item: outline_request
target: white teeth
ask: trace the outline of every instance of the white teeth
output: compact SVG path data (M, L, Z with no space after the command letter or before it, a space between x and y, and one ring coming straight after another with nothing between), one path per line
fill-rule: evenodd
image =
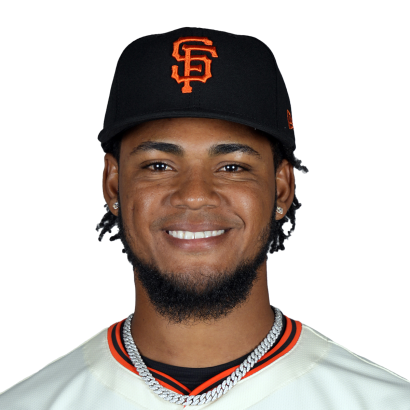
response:
M176 238L189 240L193 239L197 239L206 238L213 236L218 236L224 233L226 231L224 230L219 230L217 231L206 231L200 232L178 231L169 231L168 233L172 236Z

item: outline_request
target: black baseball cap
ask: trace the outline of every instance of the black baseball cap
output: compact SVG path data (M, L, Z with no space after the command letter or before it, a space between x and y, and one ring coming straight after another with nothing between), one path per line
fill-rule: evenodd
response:
M286 148L296 149L290 102L284 81L271 51L265 44L256 38L203 28L181 28L163 34L151 35L137 39L125 48L118 61L112 85L104 121L104 127L97 137L102 144L106 143L122 132L140 123L150 120L177 117L194 117L220 119L247 125L264 132L273 138L279 140Z

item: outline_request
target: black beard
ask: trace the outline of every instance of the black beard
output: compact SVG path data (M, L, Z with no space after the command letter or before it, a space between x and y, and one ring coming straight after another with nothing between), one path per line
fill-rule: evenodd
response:
M158 313L173 323L188 323L196 321L206 321L215 320L225 316L247 299L253 286L257 279L259 268L267 258L270 245L277 232L277 224L275 219L276 201L275 202L270 220L257 239L260 245L254 258L240 261L234 269L222 271L210 276L198 274L192 275L178 275L178 273L160 271L154 263L146 263L135 254L128 243L128 227L124 226L121 214L121 205L119 209L118 218L119 236L124 246L124 251L133 267L136 277L144 288L151 302Z

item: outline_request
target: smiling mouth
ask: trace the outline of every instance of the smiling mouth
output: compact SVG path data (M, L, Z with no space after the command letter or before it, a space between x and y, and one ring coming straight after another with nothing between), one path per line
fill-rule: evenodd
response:
M165 235L166 242L173 247L178 248L184 251L200 252L204 250L204 252L213 250L224 249L223 244L230 236L230 231L233 229L226 229L222 235L210 236L208 238L186 239L185 237L181 238L175 237L169 234L169 231L163 231Z
M229 229L222 229L218 231L204 231L200 232L178 231L165 231L166 233L174 238L185 240L192 240L205 239L213 237L220 236L229 231Z

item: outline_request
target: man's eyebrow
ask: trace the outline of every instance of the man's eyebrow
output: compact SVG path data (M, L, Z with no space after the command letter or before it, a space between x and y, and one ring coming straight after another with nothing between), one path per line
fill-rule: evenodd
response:
M146 141L133 148L129 155L133 155L141 151L145 152L154 150L173 154L179 156L183 156L185 152L183 148L179 145L170 143L162 142L150 141ZM261 155L255 150L248 145L244 144L236 143L226 143L222 144L215 144L210 147L208 151L208 156L213 157L236 152L240 152L248 154L256 157L261 158Z

